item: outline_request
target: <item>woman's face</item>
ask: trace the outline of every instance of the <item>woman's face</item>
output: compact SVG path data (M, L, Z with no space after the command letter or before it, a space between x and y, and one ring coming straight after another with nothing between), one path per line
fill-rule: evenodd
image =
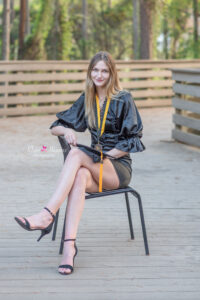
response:
M109 79L110 75L109 69L107 65L106 65L104 61L99 61L93 68L91 74L91 76L92 80L97 87L104 87L107 83Z

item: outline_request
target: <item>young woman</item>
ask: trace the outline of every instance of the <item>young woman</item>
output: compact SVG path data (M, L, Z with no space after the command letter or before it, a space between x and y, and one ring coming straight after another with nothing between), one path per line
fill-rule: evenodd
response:
M59 178L57 184L55 191L45 207L38 213L27 218L17 217L15 219L23 228L30 231L35 230L41 230L41 235L38 240L43 236L51 231L56 213L67 196L68 198L66 220L66 225L64 249L62 260L58 270L61 274L66 275L71 274L73 270L74 259L78 251L75 242L79 223L83 209L85 200L85 192L97 192L103 189L113 189L122 188L128 185L131 179L132 172L131 161L129 152L136 152L143 151L145 148L140 139L142 136L142 124L140 116L130 93L124 90L120 86L117 71L114 61L109 53L105 52L98 52L91 60L87 71L86 86L85 91L69 109L61 112L56 115L58 118L50 127L52 134L58 136L62 135L66 138L67 142L71 145L71 149L66 159ZM74 131L82 132L87 129L90 131L92 140L91 147L100 151L99 158L94 155L88 149L77 145L77 139ZM110 156L102 158L102 151Z

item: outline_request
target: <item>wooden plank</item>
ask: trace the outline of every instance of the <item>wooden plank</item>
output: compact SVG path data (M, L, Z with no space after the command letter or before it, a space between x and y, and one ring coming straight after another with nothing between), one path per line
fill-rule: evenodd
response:
M54 62L50 61L44 62L36 61L35 63L27 61L23 61L23 65L21 62L0 63L0 71L27 71L50 70L48 71L57 70L87 70L89 61L76 61L72 62L60 61ZM151 61L152 62L146 61L134 61L120 62L120 63L116 61L116 65L118 70L127 69L131 70L137 69L135 70L142 69L168 69L178 65L179 68L196 68L200 67L200 60L188 61L183 62L183 61L174 60L174 61L170 63L166 61L167 62Z
M192 74L196 74L196 75L200 74L200 69L192 68L181 69L181 70L178 68L174 68L173 67L172 72L177 73L181 73Z
M145 263L145 268L152 267L158 268L161 264L164 267L178 267L180 268L184 266L187 267L188 265L192 267L199 266L199 256L194 257L191 252L191 256L187 256L187 265L185 265L185 256L163 256L157 255L159 256L153 255L149 257L151 258L146 260L144 256L137 256L137 259L131 259L127 256L123 257L123 260L119 260L118 256L103 257L106 266L115 267L127 266L132 267L138 267L143 268ZM34 261L35 266L40 263L40 259L36 256L27 256L25 257L19 256L16 261L16 256L8 257L11 264L21 265L25 264L27 265ZM53 265L57 262L58 258L57 256L49 258L43 255L42 260L45 265L49 263ZM101 255L98 261L96 257L90 257L90 262L94 268L102 266ZM25 244L26 240L22 239L22 235L16 238L18 239L14 239L14 244L18 247ZM101 243L109 242L109 239L106 239L106 237L100 237L98 232L97 240L101 239ZM3 267L7 262L4 257L0 257L0 263ZM85 266L85 260L80 260L79 264L81 268ZM87 246L94 240L88 237L87 242ZM30 246L34 248L35 244L31 238L30 242ZM49 242L45 244L46 249L53 245ZM82 237L79 238L81 245L85 240L81 234ZM192 238L197 240L198 234ZM21 240L21 245L16 244L16 241L20 242ZM173 237L173 241L175 241L177 237ZM3 244L4 239L1 239ZM13 246L13 242L10 246L11 247ZM123 235L121 239L123 241ZM115 239L115 240L117 244L117 239Z
M155 99L153 100L135 100L135 102L138 108L142 108L155 107L164 107L171 106L172 101L170 100L172 99Z
M173 91L170 89L157 89L159 90L153 89L150 89L146 90L142 90L138 91L138 90L133 91L129 91L132 93L133 97L138 98L143 98L160 97L170 97L174 95Z
M177 114L173 114L173 121L174 123L179 125L186 126L186 127L198 130L200 130L200 119L197 119L186 116L181 115Z
M173 81L171 80L143 80L139 81L133 81L121 82L121 85L125 88L147 88L154 87L152 88L163 87L172 87Z
M23 64L12 64L4 65L0 64L0 72L7 71L49 71L56 70L54 71L71 70L84 70L86 71L88 67L88 64L84 63L83 64L79 64L78 62L75 64L71 64L67 62L53 64L50 62L47 64L43 64L39 62L36 63L38 64L24 64L24 61Z
M173 72L172 75L173 80L178 81L183 81L191 83L200 83L200 70L199 73L185 73L185 72L183 73Z
M59 111L65 110L71 106L72 105L57 105L53 106L47 106L29 107L20 107L12 108L0 109L0 116L5 116L5 115L9 116L28 115L38 114L38 115L42 114L53 113L61 112Z
M0 87L0 93L4 94L5 92L10 94L15 93L31 93L35 92L36 93L41 92L39 93L50 92L57 92L76 91L83 91L85 87L85 84L83 83L69 83L67 84L35 84L29 85L31 84L25 85L11 85L6 88L7 87L1 86Z
M132 277L126 278L127 277L118 278L112 280L112 289L113 295L129 290L129 293L136 292L141 292L139 293L147 292L151 293L156 291L169 292L174 292L174 291L183 293L189 291L200 292L199 283L199 278L179 278L178 280L173 278L168 278L167 280L164 278L151 279L147 278L146 279L134 278L134 271ZM26 292L33 293L58 293L56 292L64 293L64 292L73 294L73 292L81 294L82 293L88 293L88 280L83 279L84 273L81 278L74 272L73 278L66 279L64 275L61 280L58 273L54 278L52 285L50 280L41 278L39 273L38 275L39 279L36 286L31 284L32 280L26 280L25 281L26 277L22 280L13 279L7 282L3 281L0 282L1 293L6 293L9 288L9 293L21 293L19 292L28 293ZM104 291L105 292L110 292L110 281L106 279L106 273L112 272L106 269L104 270L100 279L96 278L90 279L89 284L90 282L89 289L90 293L100 292ZM54 270L48 269L48 272L56 271ZM88 272L85 267L85 273ZM159 290L156 289L159 284ZM34 279L37 280L37 277Z
M159 70L155 71L126 71L128 72L119 71L118 74L120 78L136 78L134 79L141 78L147 78L158 77L156 78L162 77L171 78L171 71L165 70Z
M187 279L199 278L199 268L195 268L193 265L193 270L191 273L191 267L163 267L162 270L158 267L152 267L147 267L146 272L142 272L141 267L134 267L136 271L132 275L132 279L146 279L144 278L153 279L157 279L158 277L162 279L167 279L171 278L176 279L180 279L180 271L182 275L181 278L189 278ZM35 280L35 274L41 272L41 266L34 263L31 269L27 269L27 264L22 265L18 264L12 264L13 268L13 272L10 275L10 280L14 280L17 274L17 280L19 281L24 279L29 280ZM130 275L130 271L131 267L122 265L123 266L113 267L116 273L112 272L106 274L106 279L110 281L121 275L122 278L128 278ZM102 267L92 267L89 273L85 273L84 279L90 280L96 278L97 280L102 278ZM45 280L52 280L55 278L55 274L52 272L48 272L49 270L45 272ZM86 269L84 264L80 265L79 263L79 275L81 279ZM0 279L1 281L5 279L5 267L0 270ZM49 259L48 266L53 269L55 266L55 262L51 263ZM108 269L109 264L104 267Z
M185 84L175 83L173 86L173 91L176 93L180 94L189 95L195 97L200 98L200 86L188 84L187 85Z
M8 81L11 82L23 82L42 81L53 81L72 80L85 80L86 78L86 72L76 72L58 73L54 72L56 73L29 73L13 74L3 75L5 74L0 74L0 82Z
M134 64L138 64L138 65L146 63L152 62L156 64L160 64L161 63L165 64L174 63L178 64L187 63L200 63L200 59L164 59L158 60L160 59L152 60L147 59L139 60L133 60L129 59L131 60L115 60L116 63L121 64L130 64L130 63ZM89 63L89 60L72 60L66 61L50 60L42 60L38 61L30 60L23 60L23 64L32 64L30 65L39 64L50 64L48 63L55 64L64 64L62 63L75 64L79 63L81 64L85 63ZM21 65L22 63L22 61L18 60L13 60L11 61L0 61L0 65Z
M66 286L66 291L62 292L56 292L56 296L59 297L59 300L66 300L67 297L76 300L104 300L110 300L114 298L122 300L138 299L145 300L168 300L169 298L173 300L186 300L190 299L195 300L199 300L199 292L190 291L180 292L173 291L162 293L164 292L155 291L150 293L148 292L136 292L132 291L131 293L127 290L128 291L118 292L117 295L112 291L105 291L89 293L91 292L89 291L86 293L81 293L77 292L78 287L77 285L77 289L73 292L69 293ZM37 292L31 293L25 293L22 291L16 294L20 300L55 300L55 294L45 293L43 292L37 295ZM9 288L6 293L1 294L3 299L8 300L13 300L16 298L14 293L9 292Z
M174 67L176 63L177 62L171 63L165 63L167 64L161 63L157 63L154 61L150 62L141 64L132 63L134 64L128 63L130 64L122 64L118 65L117 63L117 69L120 70L124 69L135 70L146 70L150 69L155 70L168 70ZM199 61L195 63L184 62L186 63L179 63L178 66L180 68L200 68L200 63Z
M178 97L174 97L172 100L172 105L176 108L182 110L187 110L195 113L200 114L200 103L192 101L188 101L184 99Z
M191 145L195 146L200 147L200 136L190 133L182 132L181 130L175 129L173 130L172 131L172 138L173 138L178 141Z
M72 93L49 95L51 94L45 95L41 95L31 96L33 95L24 96L22 95L18 96L0 97L0 104L6 104L4 103L11 104L21 104L40 103L55 103L65 101L63 102L68 102L73 101L78 99L80 95L80 92L76 93Z

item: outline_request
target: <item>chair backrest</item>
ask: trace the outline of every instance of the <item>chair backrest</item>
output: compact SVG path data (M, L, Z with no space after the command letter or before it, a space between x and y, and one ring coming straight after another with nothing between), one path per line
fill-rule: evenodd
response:
M63 153L64 158L64 162L68 154L71 149L71 147L67 141L66 140L64 136L58 136L58 140L59 140Z

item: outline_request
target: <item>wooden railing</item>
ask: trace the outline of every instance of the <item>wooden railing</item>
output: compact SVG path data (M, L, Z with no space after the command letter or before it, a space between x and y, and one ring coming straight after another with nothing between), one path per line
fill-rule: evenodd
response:
M173 116L173 121L175 124L175 128L172 132L172 137L177 140L188 144L200 147L200 69L173 69L172 78L176 81L173 88L175 95L172 101L173 105L175 108L175 113Z
M0 61L0 116L16 116L23 115L46 114L54 113L68 108L74 100L76 100L85 87L86 72L88 65L88 61L8 61L10 62ZM173 82L170 69L175 67L184 68L193 68L200 67L200 60L179 60L157 61L140 61L117 61L117 67L122 87L130 91L133 95L137 103L137 107L146 107L171 105L171 98L173 95L172 86Z

